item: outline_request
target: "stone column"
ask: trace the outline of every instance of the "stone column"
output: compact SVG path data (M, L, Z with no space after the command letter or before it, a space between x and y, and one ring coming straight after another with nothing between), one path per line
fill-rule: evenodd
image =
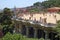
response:
M20 23L19 28L19 33L22 33L22 25Z
M17 23L15 21L15 25L14 32L17 33Z
M26 34L27 38L29 34L29 29L30 28L26 27Z
M45 32L45 40L49 39L48 38L48 32L47 31L43 31Z
M34 28L34 38L38 37L37 36L37 28Z

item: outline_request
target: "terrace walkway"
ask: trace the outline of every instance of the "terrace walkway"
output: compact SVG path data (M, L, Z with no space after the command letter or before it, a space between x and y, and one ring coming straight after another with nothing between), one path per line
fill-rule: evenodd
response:
M53 27L55 26L55 24L44 24L40 22L37 22L37 21L32 21L32 20L25 20L21 18L20 19L16 19L15 22L16 25L15 25L15 29L16 31L15 32L21 33L21 34L26 35L26 37L34 37L34 38L45 38L45 39L49 39L50 38L51 40L55 40L56 39L56 40L59 40L59 38L55 38L56 33L52 32L51 30L53 29L51 29ZM47 31L48 29L44 29L42 30L41 27L46 27L46 28L50 28L50 30L49 31ZM26 23L28 24L26 25ZM49 31L51 31L50 33ZM23 22L21 23L21 22ZM36 26L34 27L34 26ZM40 27L40 26L42 26ZM12 19L13 20L13 19ZM21 20L20 19L21 19ZM23 24L22 23L23 23ZM29 24L30 24L30 25ZM29 25L29 26L28 25ZM32 26L31 25L32 25ZM52 38L53 37L53 38Z

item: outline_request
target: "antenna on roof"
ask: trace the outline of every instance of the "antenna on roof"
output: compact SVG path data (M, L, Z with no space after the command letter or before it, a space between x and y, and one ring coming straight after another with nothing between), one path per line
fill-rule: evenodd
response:
M14 6L14 13L16 10L16 6Z
M14 17L12 18L16 19L16 6L14 6Z

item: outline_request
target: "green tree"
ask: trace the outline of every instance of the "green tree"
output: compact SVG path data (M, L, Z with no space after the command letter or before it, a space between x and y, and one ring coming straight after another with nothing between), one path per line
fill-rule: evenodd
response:
M57 33L57 36L55 36L60 38L60 20L56 22L58 23L57 24L55 28L54 28Z
M60 0L50 0L42 2L42 6L46 7L44 8L55 7L60 7Z
M37 7L37 6L41 6L41 3L39 2L35 2L37 3L32 4Z
M3 11L4 14L10 17L12 16L13 11L12 11L8 8L4 8Z
M20 40L20 34L12 34L8 32L2 39L3 40Z
M9 8L5 8L4 7L3 12L0 13L1 14L0 17L0 24L2 27L3 32L5 35L8 31L12 32L14 27L14 23L13 25L11 18L12 14L12 12Z
M44 38L40 38L40 40L44 40Z

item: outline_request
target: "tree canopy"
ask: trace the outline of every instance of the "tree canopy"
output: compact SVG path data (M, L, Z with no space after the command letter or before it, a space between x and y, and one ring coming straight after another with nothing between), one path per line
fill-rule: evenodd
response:
M58 21L57 22L57 26L56 24L55 31L57 32L57 36L59 36L60 38L60 20Z
M4 34L5 34L9 31L12 32L14 30L12 30L14 25L13 24L11 18L12 12L9 8L5 8L4 7L3 12L0 13L0 25L2 26L0 26Z
M36 12L45 11L45 9L52 7L60 7L60 0L48 0L41 2L37 2L32 5L34 7L29 10L31 12Z
M35 6L41 6L39 7L43 6L45 8L56 7L60 7L60 0L46 0L48 1L38 2L34 3Z

